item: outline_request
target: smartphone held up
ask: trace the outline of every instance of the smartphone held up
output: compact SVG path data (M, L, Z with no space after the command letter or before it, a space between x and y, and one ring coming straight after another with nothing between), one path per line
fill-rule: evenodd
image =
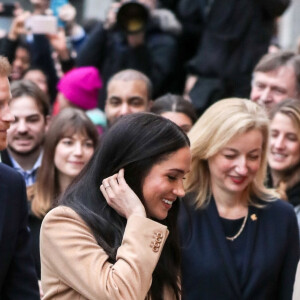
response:
M55 16L49 15L33 15L27 19L25 27L26 27L27 31L33 34L53 34L57 33L57 28L58 24L57 19Z

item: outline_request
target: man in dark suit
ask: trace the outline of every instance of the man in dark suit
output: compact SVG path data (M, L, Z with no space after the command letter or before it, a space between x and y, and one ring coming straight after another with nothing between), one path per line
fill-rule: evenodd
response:
M4 164L0 163L0 299L10 299L19 300L39 299L38 284L32 258L30 252L30 233L27 224L27 213L26 190L24 180L20 174ZM14 117L9 110L8 103L11 97L10 87L8 77L10 70L10 66L6 58L0 56L0 150L3 150L7 145L7 131L12 121L14 121Z

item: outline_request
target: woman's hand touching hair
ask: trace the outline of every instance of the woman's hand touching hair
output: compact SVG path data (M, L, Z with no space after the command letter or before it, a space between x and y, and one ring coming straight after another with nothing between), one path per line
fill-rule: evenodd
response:
M146 217L145 209L141 201L133 191L128 185L125 180L124 175L124 169L121 169L118 173L114 175L103 180L100 189L108 204L111 207L120 215L128 219L132 215L138 215Z

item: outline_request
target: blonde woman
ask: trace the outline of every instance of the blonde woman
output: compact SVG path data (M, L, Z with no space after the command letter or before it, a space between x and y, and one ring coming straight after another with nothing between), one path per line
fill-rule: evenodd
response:
M277 199L272 192L264 187L267 163L268 119L263 109L246 99L226 99L213 104L199 119L190 132L192 159L191 171L186 177L186 189L189 193L181 210L179 222L181 230L182 254L182 286L184 299L220 299L224 300L241 299L291 299L296 268L299 257L299 241L296 217L292 207L287 203Z

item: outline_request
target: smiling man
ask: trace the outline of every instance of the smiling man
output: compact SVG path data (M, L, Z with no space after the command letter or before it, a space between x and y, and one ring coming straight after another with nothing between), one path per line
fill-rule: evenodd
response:
M40 299L38 291L37 279L30 251L30 233L27 224L27 206L25 185L21 177L17 172L1 163L0 164L0 255L0 299L8 299L21 300L25 299L32 300L36 300ZM0 56L0 151L7 147L7 132L14 117L9 108L9 102L11 98L10 86L8 79L10 72L10 66L6 58Z
M33 83L29 81L21 80L13 83L11 88L12 98L9 104L11 112L14 115L15 119L11 124L10 128L7 133L8 144L8 148L1 153L3 163L11 166L21 173L25 180L27 186L31 185L35 182L36 176L36 172L41 163L43 143L49 120L49 102L46 95Z
M111 125L115 122L121 117L125 115L134 113L139 112L144 112L149 111L152 103L151 99L152 95L152 85L150 80L147 76L140 72L134 70L128 69L117 73L109 80L107 88L107 98L105 104L105 111L107 119L109 125Z
M296 55L295 53L288 51L281 51L276 53L266 54L258 63L254 70L251 94L250 96L251 100L265 107L267 111L270 111L274 105L288 98L300 99L300 55Z

